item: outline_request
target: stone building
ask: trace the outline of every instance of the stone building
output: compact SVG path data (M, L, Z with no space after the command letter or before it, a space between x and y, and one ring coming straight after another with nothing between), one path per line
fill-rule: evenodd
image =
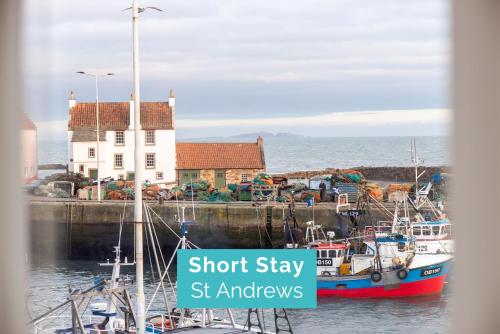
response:
M200 179L206 180L217 188L222 188L229 184L247 181L251 181L257 174L265 171L265 160L263 146L263 140L260 136L255 143L176 143L176 161L177 179L180 184L191 181L196 181Z

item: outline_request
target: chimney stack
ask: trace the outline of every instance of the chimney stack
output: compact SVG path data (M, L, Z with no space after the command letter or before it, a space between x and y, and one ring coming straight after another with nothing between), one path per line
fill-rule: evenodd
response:
M257 139L257 144L260 150L262 162L263 163L264 171L266 168L265 158L264 149L264 140L262 136L259 136Z
M73 91L71 91L69 97L68 101L69 103L69 109L73 108L76 104L76 102L75 95Z
M170 89L169 94L168 104L172 111L172 128L176 129L175 128L175 94L173 90L174 89Z
M257 143L260 148L263 148L264 142L263 138L260 136L257 138Z

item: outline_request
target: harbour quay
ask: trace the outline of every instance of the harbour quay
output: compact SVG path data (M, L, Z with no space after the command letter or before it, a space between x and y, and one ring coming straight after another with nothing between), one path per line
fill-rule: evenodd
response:
M75 260L106 260L117 244L120 231L122 235L121 242L122 254L132 261L134 252L133 201L83 201L31 197L26 203L30 229L31 246L30 261ZM180 233L179 217L184 207L185 219L194 222L189 229L190 241L202 248L261 248L283 247L285 242L284 231L284 219L288 213L288 204L273 202L266 203L240 202L218 203L194 202L165 202L161 204L152 201L147 204L156 233L163 251L174 250L178 240L172 233L167 233L167 229L172 228L175 232ZM316 223L336 232L337 237L343 237L352 226L352 221L348 216L337 213L337 203L316 203L313 207L308 207L306 203L295 203L295 217L299 228L305 230L307 222L314 219ZM371 219L389 220L385 213L377 209L371 209L370 214Z

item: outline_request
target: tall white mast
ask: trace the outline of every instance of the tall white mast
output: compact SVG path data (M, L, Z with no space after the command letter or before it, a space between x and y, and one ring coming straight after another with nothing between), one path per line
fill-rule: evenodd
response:
M139 10L137 0L133 0L132 9L133 33L133 67L134 89L134 123L135 145L134 153L135 169L135 178L134 214L136 245L136 281L137 283L136 318L137 334L145 334L145 303L143 273L143 219L142 196L142 185L143 175L141 162L143 158L141 150L141 141L140 106L140 84L139 61L139 43L138 32Z

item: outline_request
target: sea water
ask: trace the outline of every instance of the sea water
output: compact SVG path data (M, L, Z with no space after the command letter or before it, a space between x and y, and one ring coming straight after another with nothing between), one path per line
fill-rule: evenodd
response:
M320 137L285 137L275 136L264 138L264 145L267 172L277 173L297 171L318 170L326 168L347 168L365 166L411 166L410 137L334 137L330 138ZM427 166L438 166L449 165L449 137L417 137L416 141L418 154L422 160L421 164ZM38 146L39 154L39 164L55 163L66 164L68 159L67 148L67 142L63 140L55 140L51 141L41 141ZM216 141L228 142L255 141L255 138L221 138ZM40 176L43 177L48 172L40 171ZM196 141L204 141L202 138Z
M287 310L294 333L300 334L311 333L319 334L336 333L426 333L444 333L450 330L449 322L452 314L451 293L446 287L443 294L439 296L397 299L376 299L360 300L333 298L320 298L316 309L293 309ZM42 264L32 265L29 274L29 303L32 315L36 316L67 300L68 288L84 290L92 286L96 275L105 278L110 278L111 267L100 267L96 262L80 261L68 261L52 264ZM146 305L149 303L157 285L154 281L149 265L145 265L145 283ZM164 310L163 294L159 292L152 304L151 310ZM234 311L238 324L246 323L247 310L239 309ZM266 310L264 320L269 330L273 331L274 319L271 310ZM175 297L169 284L166 284L170 307L175 306ZM127 275L134 280L134 267L122 267L122 275ZM52 325L67 326L63 319L53 319ZM227 319L227 315L224 310L216 310L216 314ZM134 297L135 287L130 286L130 292ZM170 276L175 280L175 267ZM68 316L69 312L67 308L62 314Z

